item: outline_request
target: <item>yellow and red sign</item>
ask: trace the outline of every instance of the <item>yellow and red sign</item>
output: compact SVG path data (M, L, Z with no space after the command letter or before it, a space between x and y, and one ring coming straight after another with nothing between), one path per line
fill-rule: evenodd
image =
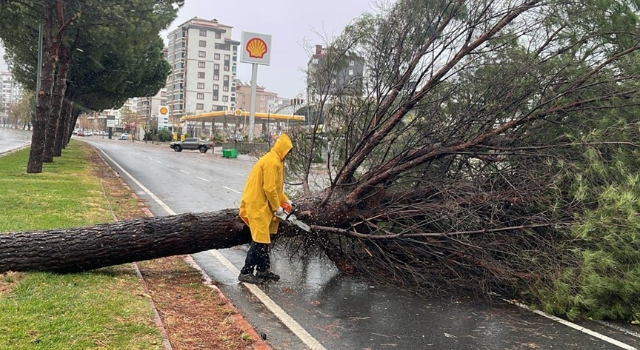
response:
M270 65L271 47L271 35L246 32L242 32L242 43L241 62L248 63L253 63L265 65Z

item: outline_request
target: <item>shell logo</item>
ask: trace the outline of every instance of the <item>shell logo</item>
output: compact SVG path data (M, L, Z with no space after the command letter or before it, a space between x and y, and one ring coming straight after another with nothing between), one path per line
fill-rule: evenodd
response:
M235 115L237 116L241 116L243 111L239 109L236 109L235 111Z
M263 39L259 38L253 38L248 41L246 45L246 49L249 54L250 58L263 58L264 56L267 52L267 45Z
M167 107L163 107L165 106L161 107L159 111L161 115L162 114L163 115L168 113L168 111Z

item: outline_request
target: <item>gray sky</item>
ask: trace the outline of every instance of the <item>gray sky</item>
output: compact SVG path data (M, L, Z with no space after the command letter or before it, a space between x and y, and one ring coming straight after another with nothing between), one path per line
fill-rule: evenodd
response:
M180 9L177 19L168 27L169 31L194 17L209 19L215 18L221 23L233 26L233 39L240 41L242 31L272 34L272 53L270 66L258 66L258 84L282 96L291 98L304 92L304 69L308 60L308 53L305 47L310 47L316 44L324 44L326 40L339 35L345 26L364 12L373 10L371 0L334 0L312 1L286 0L247 0L243 1L197 0L186 0L184 6ZM251 78L251 64L238 62L237 77L247 83ZM4 50L0 46L0 71L6 71L7 67L2 57ZM166 41L168 31L160 33Z

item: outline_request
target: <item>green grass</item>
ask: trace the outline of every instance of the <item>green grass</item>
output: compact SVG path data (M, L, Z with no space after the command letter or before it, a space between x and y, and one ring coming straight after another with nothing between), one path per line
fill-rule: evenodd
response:
M65 149L64 156L55 158L53 163L44 163L43 172L38 174L26 174L26 166L29 153L27 149L0 158L0 228L0 232L40 230L42 229L74 227L112 221L106 200L103 195L100 183L92 174L91 164L85 159L88 151L80 142L72 143L73 147Z
M151 349L162 349L162 339L153 319L153 312L148 298L144 296L142 286L130 264L126 264L78 274L29 273L19 274L0 274L0 349ZM0 158L0 232L31 231L92 225L113 220L99 180L93 174L92 165L87 159L90 149L83 143L72 141L61 157L56 157L53 164L44 164L42 174L27 174L26 169L29 153L27 149Z

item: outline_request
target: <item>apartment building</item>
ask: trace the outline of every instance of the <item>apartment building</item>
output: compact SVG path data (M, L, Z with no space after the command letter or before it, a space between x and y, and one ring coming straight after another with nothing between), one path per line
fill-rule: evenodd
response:
M12 74L9 72L0 72L0 116L4 117L8 111L11 105L19 102L23 95L23 91L21 87L13 78Z
M307 66L307 88L310 100L316 101L320 98L328 98L342 96L362 96L363 90L364 58L352 53L342 54L333 58L329 58L330 48L326 48L321 45L316 45L314 54L311 57ZM339 60L337 61L327 61L329 60Z
M166 106L167 102L167 97L166 88L161 88L155 96L138 98L137 101L137 111L140 116L143 120L154 120L159 117L159 112L160 106ZM169 122L168 118L159 118L157 121L158 125L158 129L167 129L169 126Z
M167 59L173 69L167 80L166 91L166 97L169 114L170 123L177 123L182 116L212 111L230 110L236 108L236 94L235 81L238 56L237 52L240 42L232 39L232 27L220 23L215 19L210 20L194 17L169 33L168 38Z
M256 89L255 112L261 112L266 113L270 111L273 112L277 109L277 104L278 94L273 92L266 91L265 87L257 86ZM250 111L251 103L251 83L243 83L237 79L236 83L237 101L236 108L246 111Z

